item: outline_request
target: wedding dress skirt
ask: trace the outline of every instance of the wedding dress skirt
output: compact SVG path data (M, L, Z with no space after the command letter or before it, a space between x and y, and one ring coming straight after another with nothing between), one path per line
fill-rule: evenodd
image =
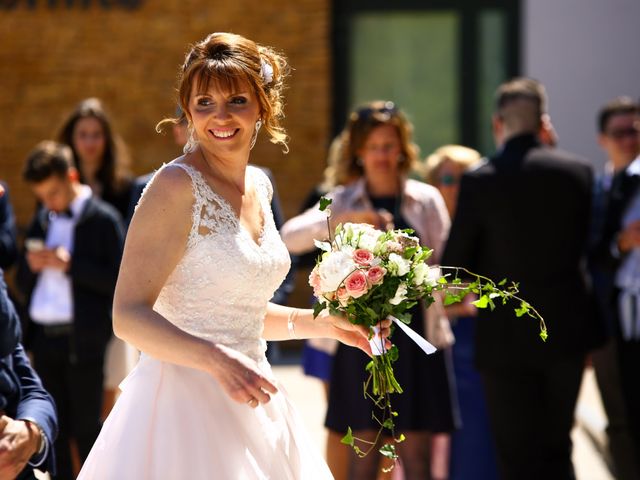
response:
M79 479L131 480L316 480L333 478L316 445L312 443L281 385L269 403L254 408L232 401L211 375L197 370L160 361L143 353L137 365L121 385L122 391L80 473ZM268 302L288 271L290 259L275 227L270 207L271 185L266 175L255 167L249 167L247 173L256 189L263 213L263 230L257 243L241 225L231 206L211 189L195 167L175 163L179 167L191 176L194 198L192 225L184 255L161 290L153 309L179 328L191 334L237 350L254 360L267 378L273 379L272 371L265 357L266 343L261 337Z
M332 477L315 444L308 438L301 420L289 402L282 386L278 384L278 393L272 396L271 401L254 409L231 400L221 389L213 378L203 372L159 361L143 354L138 365L121 386L122 394L107 421L83 468L80 478L117 480L136 479L181 480L203 479L246 480L260 479L287 480L326 479ZM258 365L268 378L274 378L266 360Z

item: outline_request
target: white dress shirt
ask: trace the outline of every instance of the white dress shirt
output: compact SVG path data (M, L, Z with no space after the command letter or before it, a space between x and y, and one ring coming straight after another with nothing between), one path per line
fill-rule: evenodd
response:
M30 316L34 322L43 325L53 325L68 324L72 322L74 313L73 304L72 283L70 277L64 272L58 269L46 268L40 272L32 297L30 305ZM90 187L81 184L79 193L69 206L72 216L59 215L54 212L49 212L49 225L45 241L46 248L52 249L62 247L72 253L74 246L74 232L76 223L92 193Z

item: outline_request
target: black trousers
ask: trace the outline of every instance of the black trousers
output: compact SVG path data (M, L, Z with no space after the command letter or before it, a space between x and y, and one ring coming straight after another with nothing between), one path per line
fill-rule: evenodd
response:
M59 432L55 445L57 472L55 479L73 479L69 442L72 437L77 445L81 462L85 460L99 433L101 426L100 418L103 395L103 357L90 360L78 361L73 354L70 343L70 334L57 331L52 332L36 325L33 341L34 366L41 378L45 387L55 400L58 414Z
M481 371L492 428L495 438L502 479L507 480L575 480L575 475L571 461L572 445L570 434L574 421L574 412L584 367L584 358L580 356L558 362L546 367L534 367L496 371Z

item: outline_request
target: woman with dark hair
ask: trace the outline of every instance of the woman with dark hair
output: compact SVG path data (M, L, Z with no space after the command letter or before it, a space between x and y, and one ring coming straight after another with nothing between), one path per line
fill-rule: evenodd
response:
M93 194L115 207L124 219L128 211L133 183L133 179L128 170L129 158L126 146L114 130L111 121L99 99L95 98L87 98L79 103L63 124L58 135L58 141L71 147L74 157L75 165L80 175L80 182L91 187ZM103 418L109 413L115 402L118 386L135 364L137 353L135 349L113 336L107 348L105 362Z
M124 219L129 205L132 177L128 169L129 165L129 158L127 149L124 143L114 131L112 123L99 99L95 98L88 98L80 102L64 123L58 135L58 141L71 147L82 184L90 185L94 194L115 207L121 214Z
M415 169L418 159L418 147L412 141L413 127L404 114L391 101L375 101L367 104L352 112L341 135L343 160L339 164L344 171L360 179L334 189L326 196L331 197L332 224L367 223L382 229L390 227L415 230L422 243L435 250L430 261L438 263L448 233L450 222L443 198L434 187L408 178L409 171ZM448 434L457 424L457 413L452 395L452 376L449 351L443 350L427 356L403 334L399 332L393 338L401 354L393 369L405 392L393 398L393 405L398 414L395 423L398 430L407 436L397 447L406 479L448 478ZM330 431L330 439L352 427L357 438L375 441L379 426L371 414L373 403L362 396L362 385L367 375L365 368L369 360L365 355L338 346L331 371L326 425ZM314 248L314 239L321 240L328 236L326 216L316 205L300 215L286 222L280 233L291 254L302 254ZM439 303L426 310L420 304L411 310L413 316L412 327L438 347L448 347L453 341L447 319ZM362 460L352 456L349 478L359 480L376 479L379 457L373 452ZM343 472L333 471L335 478L345 478Z

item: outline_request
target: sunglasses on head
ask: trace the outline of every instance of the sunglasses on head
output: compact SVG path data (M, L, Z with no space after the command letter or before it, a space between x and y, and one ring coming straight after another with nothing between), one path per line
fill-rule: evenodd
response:
M394 115L398 112L398 110L394 103L390 101L386 101L382 106L378 107L364 107L357 110L356 112L358 120L365 120L370 119L373 115L378 114L384 116L388 119Z
M626 137L634 137L638 136L638 128L634 127L628 127L630 128L618 129L613 129L607 132L606 135L616 140L620 140Z

